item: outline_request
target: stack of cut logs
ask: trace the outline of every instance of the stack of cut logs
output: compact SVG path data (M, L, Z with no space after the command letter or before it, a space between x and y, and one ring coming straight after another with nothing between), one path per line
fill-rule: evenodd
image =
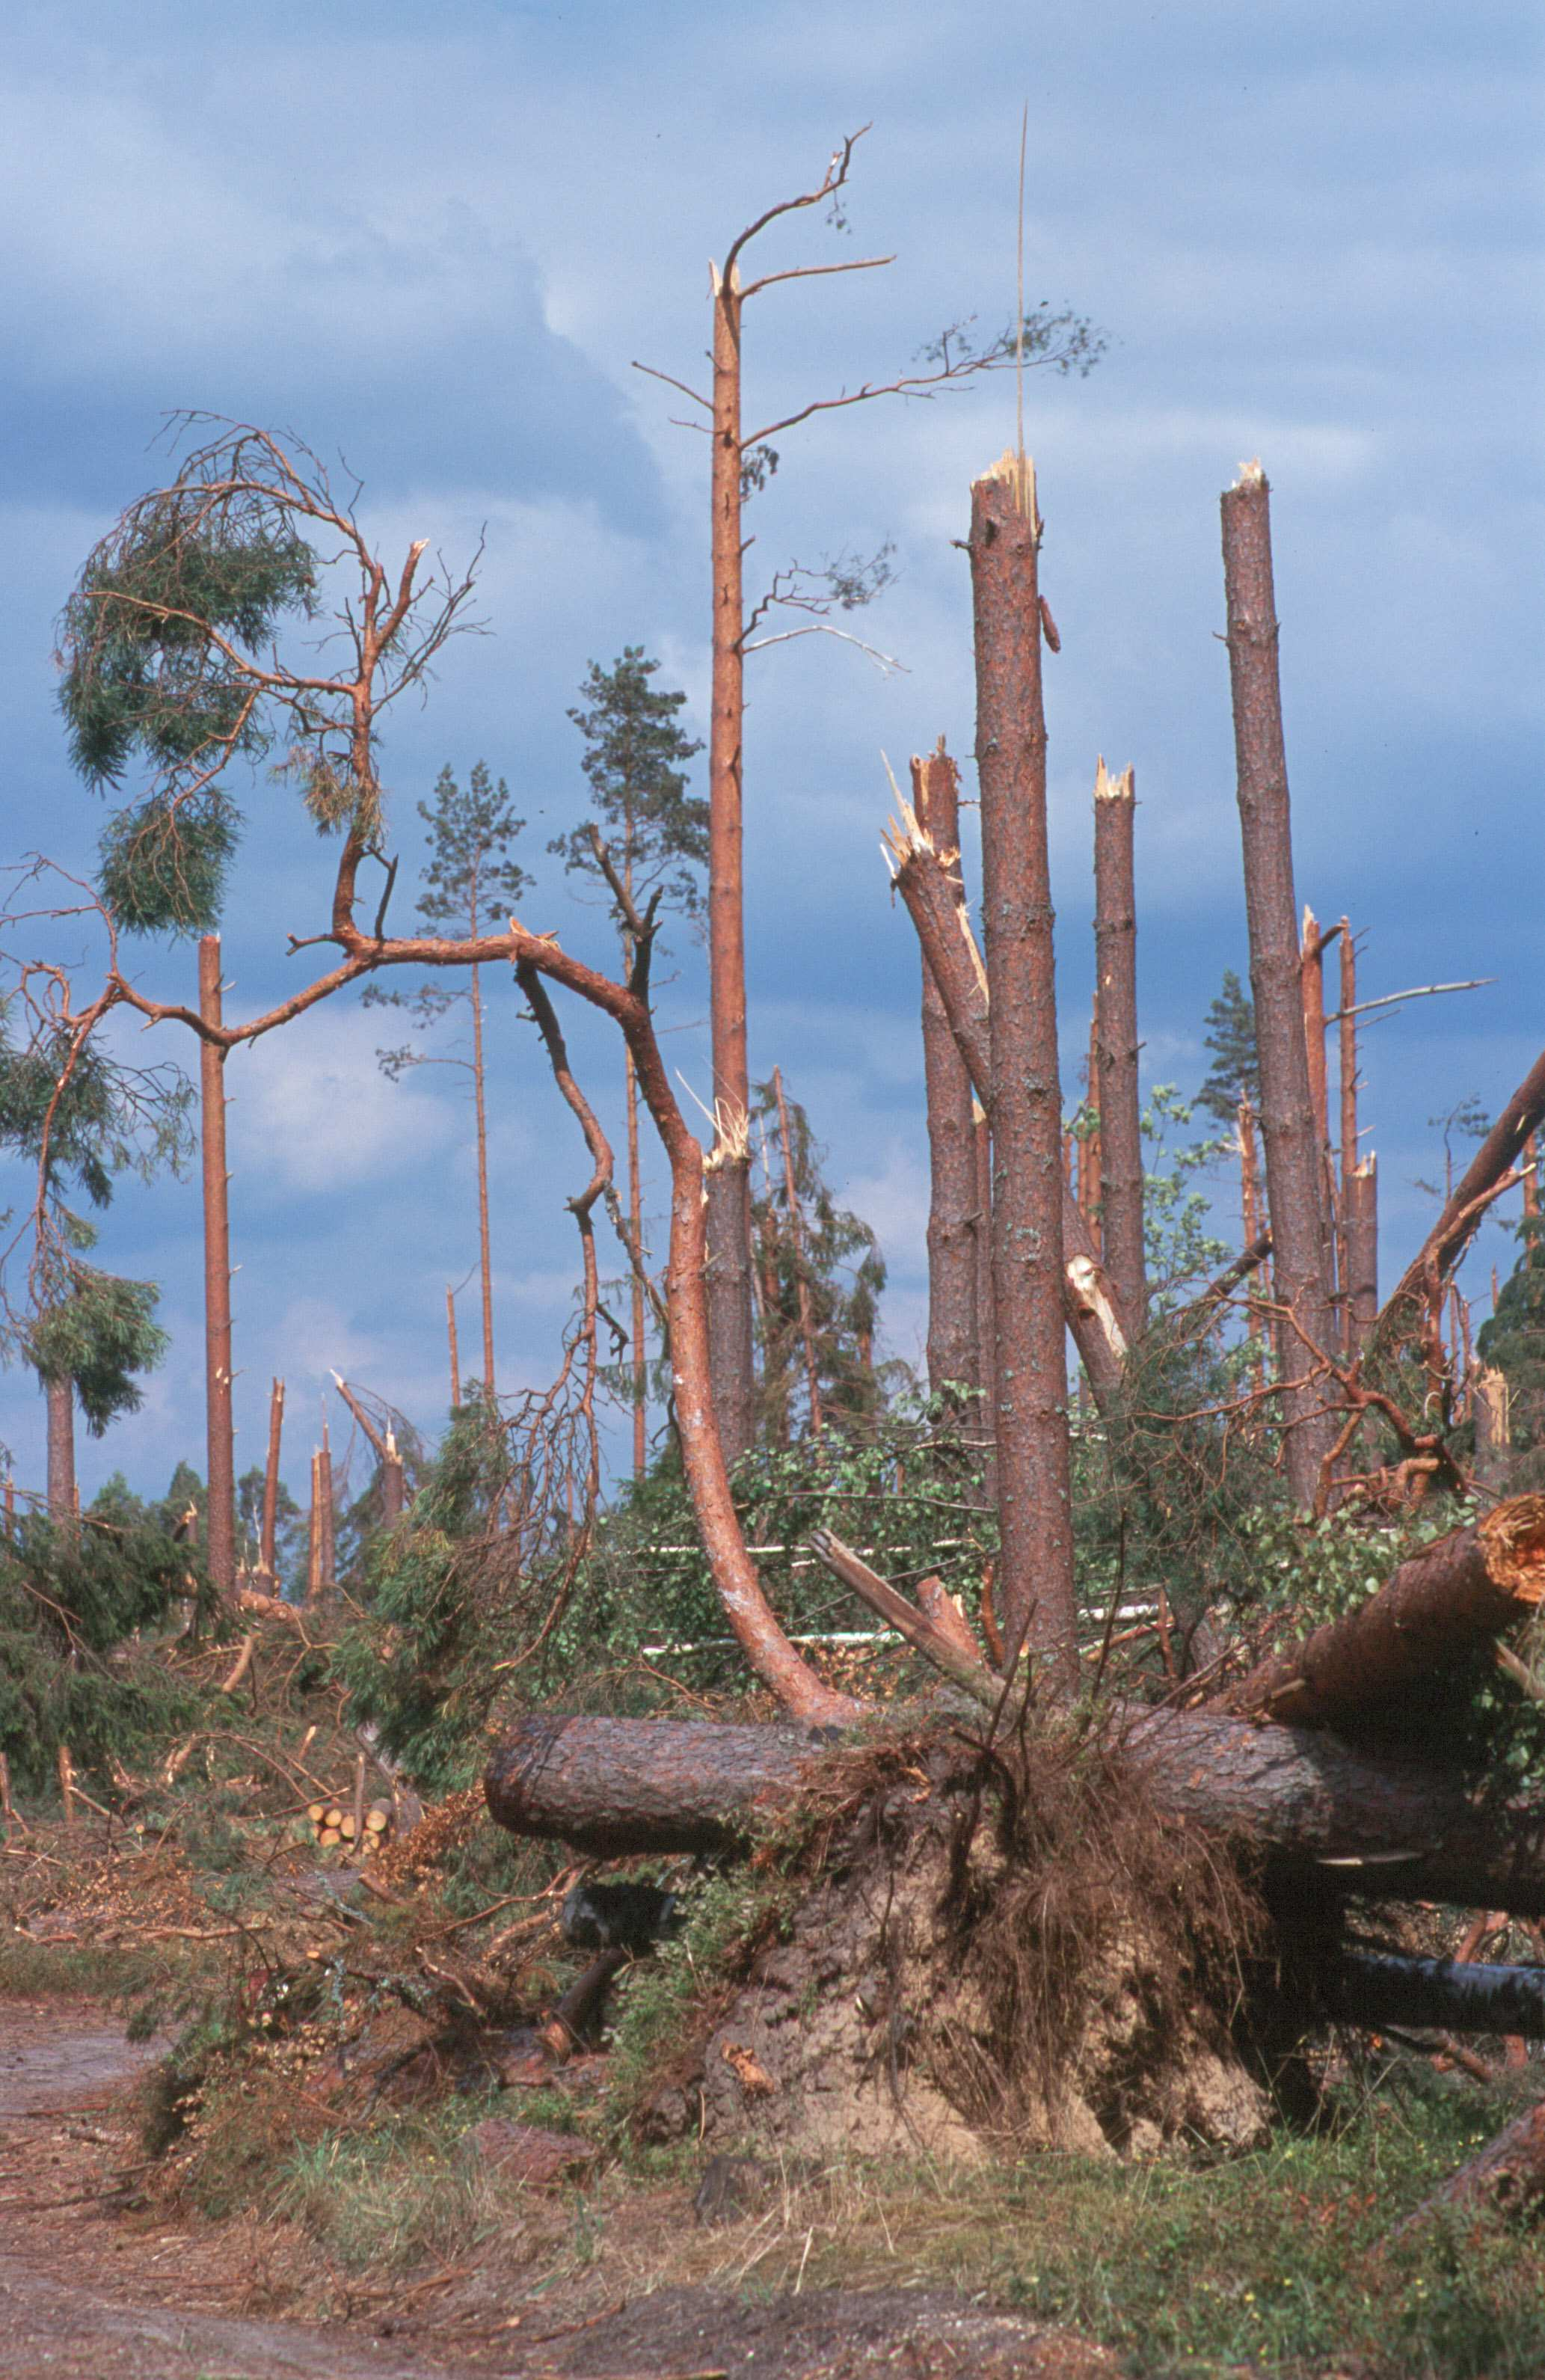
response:
M316 1801L308 1805L307 1815L313 1828L318 1846L326 1851L343 1847L363 1859L385 1842L392 1825L392 1809L390 1801L377 1801L357 1815L355 1810L337 1803Z

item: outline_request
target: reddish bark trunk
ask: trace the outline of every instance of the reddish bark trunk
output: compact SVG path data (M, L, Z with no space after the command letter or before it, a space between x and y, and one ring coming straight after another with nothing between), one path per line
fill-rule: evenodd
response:
M331 1590L336 1583L335 1514L332 1459L328 1439L327 1424L323 1423L322 1446L317 1459L317 1472L320 1584L323 1591Z
M310 1487L308 1517L307 1602L315 1603L320 1597L322 1582L321 1500L320 1487L320 1454L314 1451L310 1463Z
M1089 1127L1079 1141L1078 1159L1077 1202L1097 1252L1104 1258L1103 1217L1101 1212L1103 1189L1102 1092L1099 1050L1099 996L1095 990L1087 1069L1087 1102Z
M478 966L474 965L469 972L474 1038L474 1076L484 1390L490 1402L497 1397L494 1343L490 1222L482 1009Z
M1309 1873L1324 1891L1364 1888L1505 1909L1527 1917L1545 1912L1545 1829L1538 1811L1478 1809L1454 1775L1359 1754L1322 1734L1166 1709L1117 1719L1119 1736L1145 1789L1172 1815L1252 1841L1283 1864ZM790 1730L678 1721L538 1715L519 1721L493 1755L484 1784L494 1820L516 1834L562 1840L593 1855L707 1851L742 1842L756 1825L797 1809L822 1771L811 1742Z
M1040 531L1032 468L1012 454L973 485L970 553L972 573L985 953L992 1022L989 1112L993 1123L993 1273L996 1344L996 1429L1000 1544L999 1597L1007 1629L1070 1673L1077 1657L1064 1322L1062 1130L1045 799L1045 734L1042 701L1037 554Z
M1523 1213L1526 1218L1535 1217L1539 1213L1538 1135L1532 1131L1526 1139L1522 1154L1524 1160L1523 1185Z
M1532 1611L1545 1595L1545 1497L1523 1496L1499 1505L1483 1520L1430 1545L1399 1567L1385 1585L1356 1610L1314 1631L1307 1639L1265 1661L1221 1698L1220 1708L1287 1725L1334 1727L1346 1734L1362 1724L1380 1724L1412 1689L1449 1672L1479 1645Z
M210 1578L219 1595L228 1597L235 1585L235 1536L231 1302L225 1102L223 1084L224 1051L218 1044L199 1039L204 1250L208 1506L206 1549ZM222 1023L221 944L217 935L202 936L199 951L199 1014L205 1024L219 1027Z
M1242 848L1261 1095L1261 1116L1276 1297L1289 1310L1312 1348L1332 1352L1332 1319L1322 1274L1320 1160L1305 1043L1288 788L1282 722L1267 481L1256 464L1222 498L1223 541ZM1334 1438L1334 1419L1322 1415L1322 1386L1308 1378L1313 1358L1289 1326L1283 1341L1285 1371L1298 1384L1285 1398L1285 1466L1290 1488L1299 1507L1312 1510L1322 1462Z
M1100 759L1094 791L1096 1001L1099 1083L1093 1099L1099 1114L1101 1203L1104 1263L1131 1329L1141 1333L1146 1308L1142 1169L1135 953L1134 776L1130 767L1113 781Z
M43 1379L46 1405L47 1507L51 1520L66 1526L72 1525L78 1510L74 1448L74 1383L67 1378Z
M1344 1184L1343 1199L1346 1249L1346 1292L1348 1318L1349 1354L1360 1353L1375 1325L1378 1312L1378 1228L1377 1157L1371 1155L1355 1167Z
M1377 1337L1382 1343L1410 1333L1419 1323L1425 1300L1459 1260L1482 1215L1488 1199L1525 1149L1528 1138L1545 1118L1545 1056L1544 1052L1506 1105L1456 1186L1415 1259L1411 1262L1377 1321Z
M954 1038L937 985L924 955L922 964L922 1023L930 1167L930 1207L927 1232L929 1293L927 1355L930 1386L936 1396L949 1383L980 1387L977 1305L978 1258L991 1252L979 1200L972 1083ZM964 900L959 848L958 770L940 737L935 752L911 760L912 799L918 819Z
M1321 1238L1321 1278L1327 1301L1336 1315L1336 1208L1334 1173L1331 1152L1328 1096L1328 1073L1325 1041L1324 952L1340 929L1324 933L1306 903L1303 911L1300 953L1300 978L1306 1054L1315 1128Z
M992 1050L987 978L963 906L927 839L901 833L891 846L899 862L895 880L911 915L979 1100L990 1112ZM1097 1402L1102 1402L1119 1387L1130 1328L1075 1200L1063 1185L1064 1315L1085 1366Z
M993 1299L992 1259L992 1158L990 1123L984 1109L973 1098L973 1145L977 1208L976 1269L977 1383L980 1392L976 1421L984 1442L984 1474L988 1505L996 1503L996 1464L994 1433L996 1410L996 1328Z
M745 977L742 868L743 588L742 528L741 281L733 266L727 277L715 274L711 463L712 674L709 752L709 879L708 905L712 1073L717 1131L708 1178L707 1288L714 1407L725 1459L731 1465L752 1442L755 1419L751 1276Z
M647 1468L647 1350L645 1287L636 1266L632 1272L633 1402L633 1464L635 1478L643 1479ZM642 1187L636 1077L631 1051L625 1051L625 1082L630 1232L634 1249L643 1251Z
M1361 1342L1356 1310L1356 1291L1353 1275L1348 1184L1358 1164L1357 992L1356 950L1348 918L1340 920L1338 1048L1341 1162L1336 1251L1337 1278L1342 1298L1343 1347L1348 1361L1356 1357Z
M271 1581L276 1574L276 1526L284 1396L284 1383L275 1377L272 1384L270 1422L266 1461L260 1551L260 1569Z

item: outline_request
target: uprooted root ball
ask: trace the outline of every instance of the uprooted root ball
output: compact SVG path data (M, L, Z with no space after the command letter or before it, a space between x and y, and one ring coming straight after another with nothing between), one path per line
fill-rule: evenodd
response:
M809 1822L798 1863L808 1883L775 1940L752 1952L742 1982L703 2017L706 2036L643 2104L641 2128L655 2140L694 2131L717 2141L751 2132L809 2152L920 2149L962 2156L1020 2144L1148 2155L1169 2144L1250 2145L1266 2132L1271 2099L1240 2046L1248 1983L1271 1949L1267 1912L1224 1845L1154 1808L1115 1736L1071 1731L1029 1735L990 1750L968 1739L875 1742L832 1762L827 1799Z

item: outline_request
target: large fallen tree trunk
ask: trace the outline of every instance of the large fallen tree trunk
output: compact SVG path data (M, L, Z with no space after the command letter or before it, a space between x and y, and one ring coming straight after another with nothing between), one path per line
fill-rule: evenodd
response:
M1443 1770L1361 1755L1325 1736L1198 1712L1117 1713L1112 1728L1137 1780L1170 1815L1251 1843L1269 1859L1298 1871L1322 1869L1327 1887L1440 1900L1535 1916L1545 1914L1545 1809L1485 1810L1470 1800L1461 1780ZM517 1835L559 1839L594 1855L711 1851L744 1841L759 1824L788 1816L818 1783L825 1745L788 1729L670 1720L535 1716L520 1721L494 1754L484 1784L493 1819Z
M1529 1613L1545 1596L1545 1497L1531 1494L1499 1504L1485 1519L1430 1544L1400 1566L1382 1588L1351 1614L1324 1624L1299 1644L1268 1658L1220 1698L1220 1708L1304 1727L1331 1726L1348 1731L1364 1722L1386 1719L1392 1705L1419 1684L1445 1676L1475 1647Z
M1334 1961L1322 1981L1330 2015L1363 2026L1405 2026L1545 2038L1545 1968L1487 1964L1350 1950Z

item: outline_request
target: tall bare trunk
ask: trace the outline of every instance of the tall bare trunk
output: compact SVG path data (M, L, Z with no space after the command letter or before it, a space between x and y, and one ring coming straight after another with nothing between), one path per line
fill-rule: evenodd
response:
M1335 1306L1336 1287L1337 1196L1330 1133L1324 985L1324 953L1340 931L1339 926L1323 932L1307 904L1303 907L1300 950L1300 986L1307 1063L1317 1144L1321 1240L1321 1275L1325 1296L1339 1318L1340 1309Z
M1261 1092L1261 1119L1276 1295L1314 1348L1332 1351L1332 1318L1322 1271L1320 1157L1308 1070L1272 567L1268 483L1255 463L1222 498L1223 543L1246 899ZM1322 1464L1334 1438L1334 1421L1321 1413L1322 1384L1310 1378L1313 1358L1289 1323L1283 1333L1286 1376L1297 1384L1285 1398L1285 1466L1290 1490L1300 1508L1312 1509Z
M497 1396L494 1347L490 1233L483 1023L479 967L472 966L470 990L473 1021L475 1099L484 1382L485 1395L491 1401Z
M1349 1322L1349 1354L1358 1354L1367 1343L1378 1315L1378 1230L1377 1157L1372 1154L1353 1167L1344 1183L1343 1193L1347 1258L1346 1293Z
M973 1156L977 1208L975 1301L977 1338L976 1383L982 1394L978 1407L979 1426L985 1442L984 1467L989 1503L996 1503L995 1440L996 1393L996 1321L993 1303L992 1163L991 1126L985 1111L973 1098Z
M803 1219L792 1153L791 1134L780 1068L775 1068L772 1079L779 1123L786 1197L790 1220L791 1242L797 1292L797 1306L805 1367L810 1426L813 1435L819 1435L823 1427L818 1363L810 1290L806 1269Z
M208 1500L207 1558L211 1584L223 1597L234 1592L235 1580L235 1459L232 1401L232 1344L226 1125L223 1049L206 1039L200 1039L200 1073L204 1248ZM199 1015L205 1024L218 1027L222 1022L221 946L218 935L201 937L199 953Z
M927 1233L929 1299L927 1354L930 1387L936 1396L950 1382L972 1389L980 1385L977 1308L978 1257L990 1255L978 1193L972 1089L932 971L924 955L922 962L922 1024L930 1168L930 1206ZM959 771L941 736L933 754L911 761L914 808L919 820L964 897L960 854Z
M643 1281L635 1267L632 1276L633 1465L635 1478L643 1479L647 1468L647 1362L646 1299ZM631 1051L625 1051L625 1091L630 1232L634 1249L643 1251L642 1192L637 1079Z
M1355 1320L1347 1184L1358 1163L1358 1093L1359 1088L1357 1019L1357 975L1355 944L1348 918L1340 920L1338 1049L1340 1126L1340 1196L1338 1205L1336 1248L1337 1279L1342 1297L1343 1345L1348 1359L1356 1355L1359 1342Z
M449 1361L452 1409L455 1410L462 1402L457 1329L453 1291L449 1285L445 1292L447 1319Z
M715 274L711 463L712 674L709 755L709 942L712 1069L717 1135L707 1173L707 1288L713 1400L726 1462L731 1466L751 1443L755 1419L751 1278L747 1055L742 867L743 586L742 531L741 285L737 269L726 277Z
M276 1574L276 1524L285 1384L275 1377L272 1385L270 1423L265 1474L259 1567L271 1581Z
M74 1386L69 1377L44 1378L47 1423L47 1508L51 1520L66 1527L72 1524L78 1509L74 1439Z
M404 1469L392 1429L386 1428L381 1470L382 1522L390 1528L402 1517L405 1502L405 1484Z
M992 1023L990 1065L993 1142L993 1279L996 1344L996 1448L1001 1560L999 1604L1008 1631L1070 1673L1077 1658L1064 1314L1062 1134L1046 811L1037 553L1040 533L1032 465L1011 453L973 485L970 555L972 574L985 952Z
M1087 1094L1088 1125L1078 1146L1077 1203L1086 1223L1096 1251L1104 1257L1102 1110L1102 1090L1099 1051L1099 995L1096 988L1092 1009L1087 1073Z
M1240 1164L1242 1232L1246 1248L1252 1247L1261 1236L1262 1225L1256 1140L1256 1118L1249 1099L1242 1099L1237 1108L1237 1140ZM1256 1299L1249 1300L1249 1325L1252 1335L1263 1342L1271 1337L1268 1321ZM1263 1354L1255 1363L1257 1390L1265 1389L1265 1369ZM1269 1260L1260 1269L1268 1299L1272 1294Z
M1526 1218L1535 1217L1539 1213L1538 1135L1532 1132L1526 1140L1523 1150L1523 1213Z
M321 1498L320 1477L320 1453L314 1451L310 1463L310 1488L308 1517L307 1602L315 1603L320 1596L322 1585Z
M1094 790L1094 844L1097 1035L1104 1260L1132 1330L1141 1332L1146 1306L1142 1169L1135 953L1134 776L1130 767L1112 780L1100 759Z
M325 1420L322 1427L322 1445L317 1460L317 1490L319 1543L321 1587L325 1591L332 1589L336 1578L335 1524L332 1457L329 1444L327 1425Z

